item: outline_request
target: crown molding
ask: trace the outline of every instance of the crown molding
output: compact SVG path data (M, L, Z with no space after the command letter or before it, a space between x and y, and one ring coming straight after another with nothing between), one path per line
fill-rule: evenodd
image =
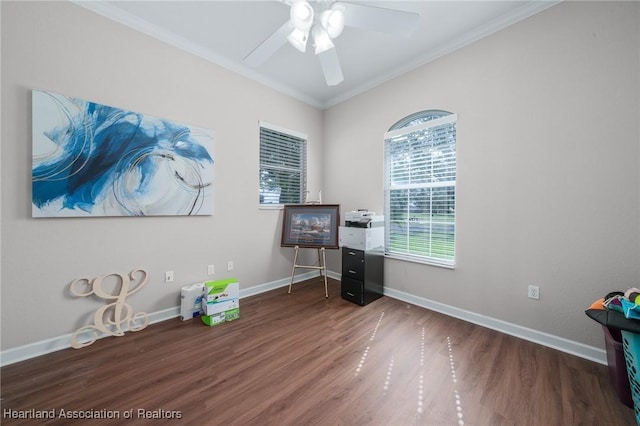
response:
M327 109L376 87L384 83L423 66L439 58L455 51L562 2L562 0L535 0L523 2L522 6L507 13L441 46L437 49L417 58L408 64L376 78L327 100L316 99L291 88L286 85L265 77L253 69L231 60L158 26L123 11L107 2L79 0L71 0L72 3L92 11L107 18L201 58L237 74L257 82L318 109Z
M262 84L274 90L322 110L323 103L313 98L292 89L285 85L265 77L251 68L240 64L216 53L161 27L148 22L124 11L106 2L96 1L69 0L73 3L125 26L168 44L181 50L192 54L227 70Z
M329 108L376 87L382 84L419 68L437 59L462 48L534 15L562 2L562 0L534 0L525 2L522 6L495 19L442 45L436 50L431 51L402 67L396 68L392 72L380 75L378 78L369 81L352 90L348 91L330 99L322 104L321 108L325 109Z

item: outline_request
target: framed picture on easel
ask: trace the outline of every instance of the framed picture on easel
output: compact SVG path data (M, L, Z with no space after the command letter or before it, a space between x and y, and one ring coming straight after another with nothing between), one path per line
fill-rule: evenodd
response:
M311 205L285 205L284 210L281 246L286 247L315 248L338 249L338 230L340 218L339 215L339 205L319 204Z

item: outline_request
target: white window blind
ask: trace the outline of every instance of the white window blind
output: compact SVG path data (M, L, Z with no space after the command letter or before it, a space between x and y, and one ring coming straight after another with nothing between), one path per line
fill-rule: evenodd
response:
M425 121L414 120L406 127L388 131L385 136L385 251L388 256L453 267L455 263L455 204L456 182L456 114L450 114L446 116Z
M260 159L259 182L259 204L276 206L286 204L303 204L306 193L306 171L307 167L306 142L307 136L299 133L280 128L261 122L260 127Z

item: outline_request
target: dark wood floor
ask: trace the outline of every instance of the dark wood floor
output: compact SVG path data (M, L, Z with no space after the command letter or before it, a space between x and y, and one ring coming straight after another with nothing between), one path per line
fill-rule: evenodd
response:
M322 282L317 279L295 285L290 296L285 288L240 300L241 319L210 328L195 320L185 322L175 319L149 326L140 332L100 340L81 350L68 349L4 367L1 371L2 424L35 424L33 419L11 419L9 415L54 413L56 418L43 423L53 424L335 425L635 425L633 410L619 402L605 366L385 297L362 308L340 298L338 281L330 280L330 298L325 300ZM116 419L73 420L59 415L120 416Z

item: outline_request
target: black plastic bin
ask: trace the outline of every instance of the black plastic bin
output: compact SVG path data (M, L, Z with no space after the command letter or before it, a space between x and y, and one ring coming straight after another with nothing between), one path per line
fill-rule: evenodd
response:
M603 325L602 327L604 332L608 367L611 381L621 402L633 409L634 405L631 394L630 384L627 371L621 333L620 329L607 327Z

